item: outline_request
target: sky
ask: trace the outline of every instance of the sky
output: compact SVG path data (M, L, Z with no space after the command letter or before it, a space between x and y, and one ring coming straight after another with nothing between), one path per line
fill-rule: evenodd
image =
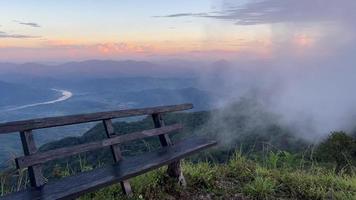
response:
M110 59L135 58L147 59L155 57L186 57L191 58L209 55L233 56L235 52L242 50L246 51L252 47L256 51L263 51L257 46L249 46L249 43L266 43L266 39L269 35L269 29L266 25L246 26L239 26L227 20L218 20L202 16L223 10L224 2L220 0L172 0L168 1L160 0L141 1L137 0L105 0L101 1L87 0L72 1L68 0L57 1L37 0L13 0L1 2L0 11L0 60L5 61L68 60L78 60L94 58ZM236 6L243 6L247 0L235 1Z
M319 56L331 54L329 47L336 47L352 43L355 38L354 17L355 2L351 0L336 1L332 0L196 0L151 0L147 1L131 0L79 0L75 1L65 0L58 1L38 0L12 0L1 2L0 11L0 61L20 62L25 61L58 61L96 59L143 59L166 58L209 59L270 59L285 53L295 56Z

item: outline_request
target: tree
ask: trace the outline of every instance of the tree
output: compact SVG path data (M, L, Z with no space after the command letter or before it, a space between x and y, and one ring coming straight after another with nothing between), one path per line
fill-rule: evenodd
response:
M354 163L355 163L356 147L356 142L353 137L349 136L345 132L341 131L339 132L332 132L331 135L322 142L319 145L316 152L317 157L322 161L329 162L334 162L336 165L336 172L340 172L343 168L348 167Z

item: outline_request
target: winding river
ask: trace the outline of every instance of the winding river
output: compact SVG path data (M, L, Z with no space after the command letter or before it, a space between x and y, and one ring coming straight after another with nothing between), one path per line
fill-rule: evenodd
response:
M57 103L63 101L65 101L69 99L73 96L73 93L67 90L51 89L62 94L62 96L57 99L50 101L43 102L31 104L24 105L16 107L11 108L6 110L7 111L14 111L23 109L37 106L44 105L52 104Z

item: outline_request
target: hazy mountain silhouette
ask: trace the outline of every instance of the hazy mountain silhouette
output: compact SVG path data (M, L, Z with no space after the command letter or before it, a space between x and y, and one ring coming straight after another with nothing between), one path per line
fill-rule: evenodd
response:
M82 79L83 78L105 78L120 77L141 76L162 77L193 76L192 72L189 68L184 68L180 65L176 63L171 64L167 63L161 64L143 61L126 60L124 61L100 60L86 60L88 61L76 62L72 62L56 65L49 65L34 63L15 64L13 63L0 63L0 76L13 76L15 78L22 75L37 77L51 77L59 79L65 78L69 79L76 78Z

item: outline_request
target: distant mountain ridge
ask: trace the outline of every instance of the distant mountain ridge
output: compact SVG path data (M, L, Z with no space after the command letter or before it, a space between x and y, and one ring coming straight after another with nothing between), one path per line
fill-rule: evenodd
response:
M71 62L55 65L49 65L34 63L15 64L13 63L0 63L0 76L17 74L28 75L35 77L46 77L65 78L69 79L74 78L100 78L121 77L140 76L163 77L190 77L194 76L194 71L190 70L196 66L186 66L184 67L175 63L170 64L168 63L162 64L144 61L125 60L121 61L105 60L86 60L88 61L75 62Z

